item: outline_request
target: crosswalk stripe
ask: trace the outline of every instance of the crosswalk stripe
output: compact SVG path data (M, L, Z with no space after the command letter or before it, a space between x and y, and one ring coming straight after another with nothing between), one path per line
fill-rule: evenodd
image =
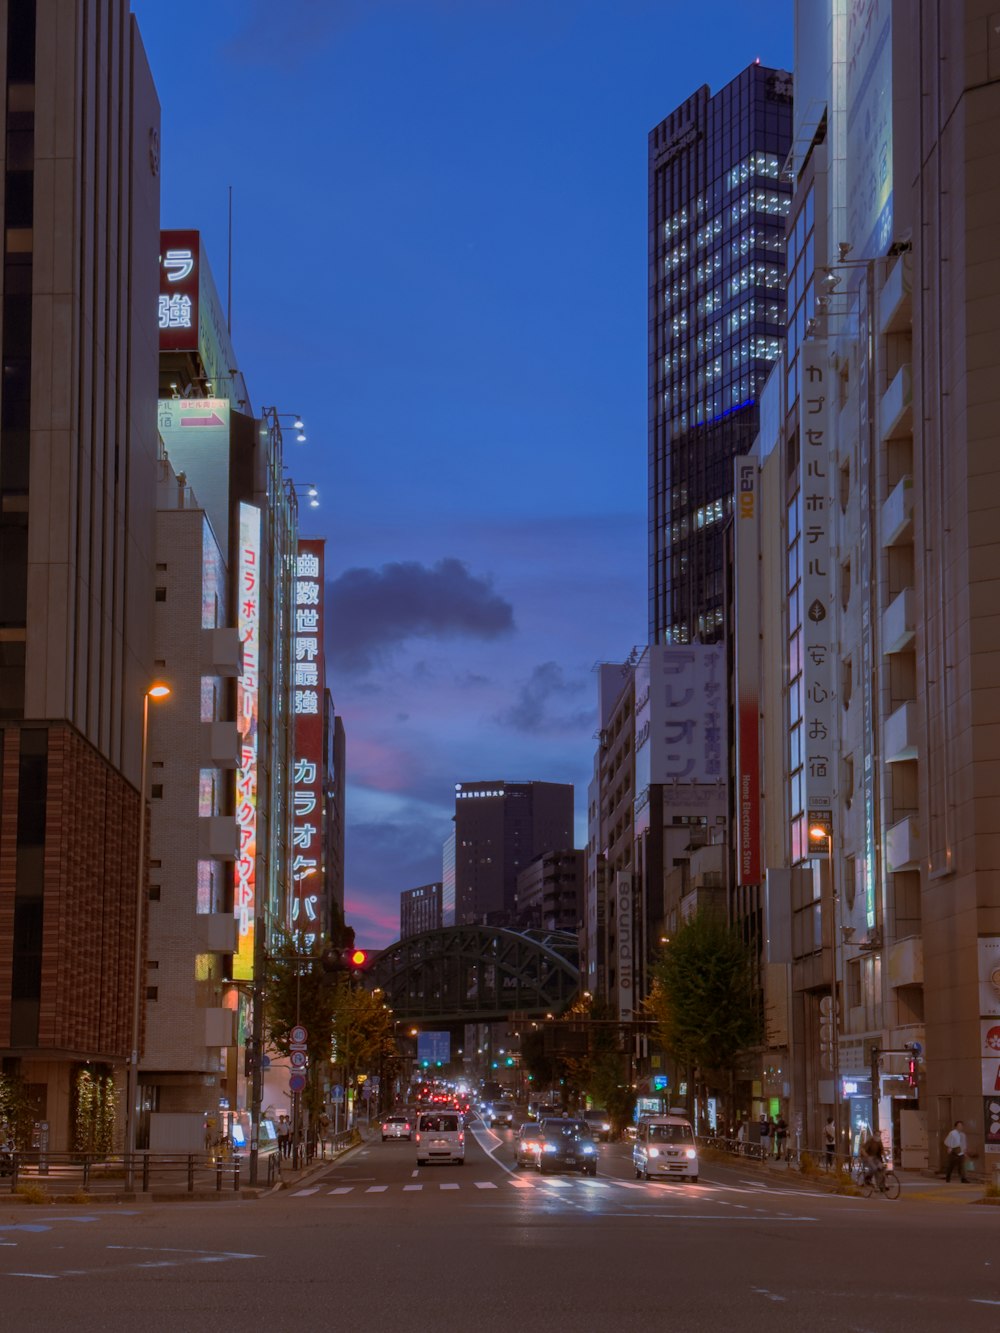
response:
M443 1183L438 1187L442 1190L458 1190L461 1186L457 1183Z
M550 1179L544 1183L546 1183L550 1186L563 1189L572 1187L572 1182L562 1179Z
M515 1188L528 1189L536 1188L530 1180L519 1177L510 1177L507 1182Z
M387 1191L388 1186L384 1185L375 1185L370 1187L364 1192L369 1193L378 1193Z
M474 1183L477 1189L496 1189L497 1187L494 1182L486 1182L476 1181Z
M600 1181L593 1179L585 1179L580 1182L590 1189L596 1189L603 1190L609 1188L607 1182Z
M403 1186L403 1191L422 1191L424 1185L420 1184L408 1184Z
M351 1193L354 1187L352 1186L348 1186L344 1187L338 1187L328 1191L332 1195L341 1195Z
M308 1188L294 1192L290 1197L305 1197L319 1192L319 1186L316 1187Z

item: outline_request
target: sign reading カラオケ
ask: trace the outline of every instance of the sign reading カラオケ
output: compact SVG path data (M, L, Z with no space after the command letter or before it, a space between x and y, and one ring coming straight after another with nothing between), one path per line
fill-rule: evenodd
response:
M295 588L293 699L295 746L293 773L293 851L290 926L297 934L302 950L309 953L326 924L324 917L324 713L325 671L323 642L324 572L325 541L301 538L298 545Z

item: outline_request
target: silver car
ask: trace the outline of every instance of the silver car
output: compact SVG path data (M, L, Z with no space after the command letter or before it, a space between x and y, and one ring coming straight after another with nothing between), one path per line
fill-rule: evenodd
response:
M412 1140L413 1134L411 1121L407 1117L399 1115L393 1115L385 1118L382 1124L382 1142L389 1138Z

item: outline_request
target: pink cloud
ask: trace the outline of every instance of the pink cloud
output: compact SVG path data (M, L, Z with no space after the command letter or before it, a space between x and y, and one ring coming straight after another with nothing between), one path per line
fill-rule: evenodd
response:
M385 947L399 938L399 920L398 911L393 913L372 900L355 897L352 890L345 895L345 916L348 924L354 927L359 946L379 949Z
M349 756L350 778L353 783L386 792L402 792L412 788L417 781L419 764L415 756L377 739L351 731L349 739Z

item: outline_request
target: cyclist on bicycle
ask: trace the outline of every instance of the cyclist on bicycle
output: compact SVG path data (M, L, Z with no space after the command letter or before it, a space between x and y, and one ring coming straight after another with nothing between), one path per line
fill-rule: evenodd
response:
M871 1133L862 1145L862 1160L865 1178L879 1184L885 1170L884 1146L881 1137Z

